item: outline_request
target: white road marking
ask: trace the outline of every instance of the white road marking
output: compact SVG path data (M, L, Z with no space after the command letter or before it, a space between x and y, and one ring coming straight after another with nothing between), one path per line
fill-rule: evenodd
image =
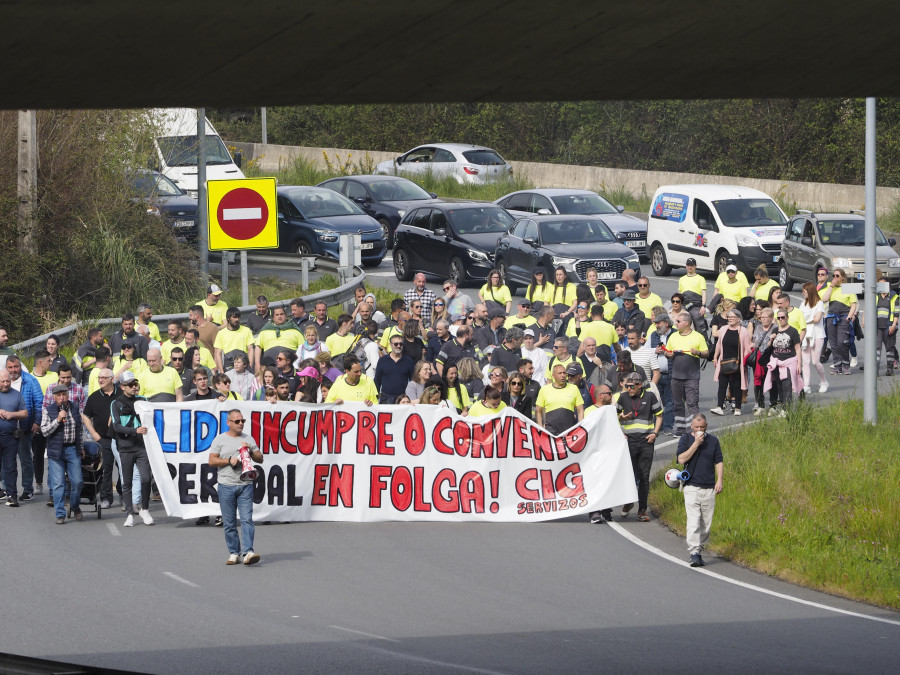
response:
M846 610L799 598L767 589L751 584L730 578L704 568L691 568L688 562L677 558L641 540L617 523L609 521L608 525L616 532L640 547L664 559L674 563L691 571L700 573L734 585L782 599L828 611L855 617L893 625L900 626L900 621L893 620Z
M169 572L164 572L163 574L179 582L194 588L199 588L200 586L173 573Z
M118 529L115 524L111 522L107 522L106 525L112 536L121 536L121 532Z
M386 637L364 632L335 625L332 625L328 627L339 630L351 633L380 640L397 643L401 642L399 640L393 639Z
M262 217L261 208L233 208L231 209L223 209L223 220L236 220L259 219Z

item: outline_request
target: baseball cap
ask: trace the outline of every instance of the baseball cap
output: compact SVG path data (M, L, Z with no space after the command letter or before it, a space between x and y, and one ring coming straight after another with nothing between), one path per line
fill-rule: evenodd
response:
M122 348L129 347L134 348L134 342L130 340L126 340L121 344Z
M666 314L662 314L658 316L657 317L654 322L656 323L665 322L669 325L671 325L672 321L670 317Z
M455 322L465 320L466 316L465 314L455 313L457 314L452 314L450 318L451 322Z
M210 284L207 289L207 294L220 295L223 291L219 286L215 284Z
M691 265L696 266L697 262L695 258L691 257L688 257L686 261L686 265Z
M68 392L69 390L68 386L61 384L56 384L52 389L52 394L62 393L64 392Z
M520 306L525 306L530 307L532 304L532 302L526 298L521 299L518 304Z
M138 381L138 379L134 373L130 370L125 370L119 377L119 384L127 384Z
M635 372L631 372L623 378L623 382L630 383L641 383L644 381L639 374Z
M738 271L736 266L733 264L728 264L726 268L726 272L733 271L737 272Z
M311 366L307 366L307 367L301 370L298 374L298 376L319 378L320 374L319 371Z
M566 371L567 375L579 375L583 374L583 370L580 364L572 363L567 366Z
M524 336L529 336L534 337L535 335L534 331L529 328L524 330Z

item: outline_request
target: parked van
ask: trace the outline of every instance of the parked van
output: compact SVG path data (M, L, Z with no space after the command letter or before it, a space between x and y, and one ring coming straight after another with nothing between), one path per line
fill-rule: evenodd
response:
M668 275L673 267L683 267L688 257L696 258L698 270L723 273L730 259L743 271L750 273L761 264L765 264L772 277L776 276L788 219L771 197L761 191L739 186L698 184L662 186L656 191L649 210L647 241L651 265L655 275Z
M154 147L156 154L155 162L151 161L150 168L158 171L167 177L191 197L198 198L198 173L197 110L188 108L171 108L150 110L151 121L155 129ZM240 168L240 155L236 163L210 122L206 119L205 141L206 161L206 180L236 179L245 177Z

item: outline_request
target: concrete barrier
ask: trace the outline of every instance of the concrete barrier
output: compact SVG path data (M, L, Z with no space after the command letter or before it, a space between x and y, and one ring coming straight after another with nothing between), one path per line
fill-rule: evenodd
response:
M736 184L760 190L782 201L813 210L846 212L852 209L863 209L865 204L865 188L861 185L832 184L685 173L617 169L600 167L511 161L517 175L524 177L536 186L589 189L597 191L623 189L638 197L645 194L650 198L659 186L679 183L698 184ZM352 162L369 157L373 165L398 156L401 152L387 152L352 149L320 148L250 143L231 143L243 153L245 159L257 160L262 171L273 174L282 166L289 165L296 157L302 157L325 169L324 153L335 163L346 160L348 153ZM881 216L900 202L900 188L879 187L876 194L877 212Z

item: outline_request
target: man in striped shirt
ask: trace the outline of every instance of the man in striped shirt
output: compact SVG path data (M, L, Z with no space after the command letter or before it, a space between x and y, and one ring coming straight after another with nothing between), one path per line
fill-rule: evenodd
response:
M642 345L641 340L641 332L637 329L629 329L627 333L628 347L633 363L643 369L647 379L642 383L645 389L651 384L657 384L660 378L658 359L654 349L647 345Z

